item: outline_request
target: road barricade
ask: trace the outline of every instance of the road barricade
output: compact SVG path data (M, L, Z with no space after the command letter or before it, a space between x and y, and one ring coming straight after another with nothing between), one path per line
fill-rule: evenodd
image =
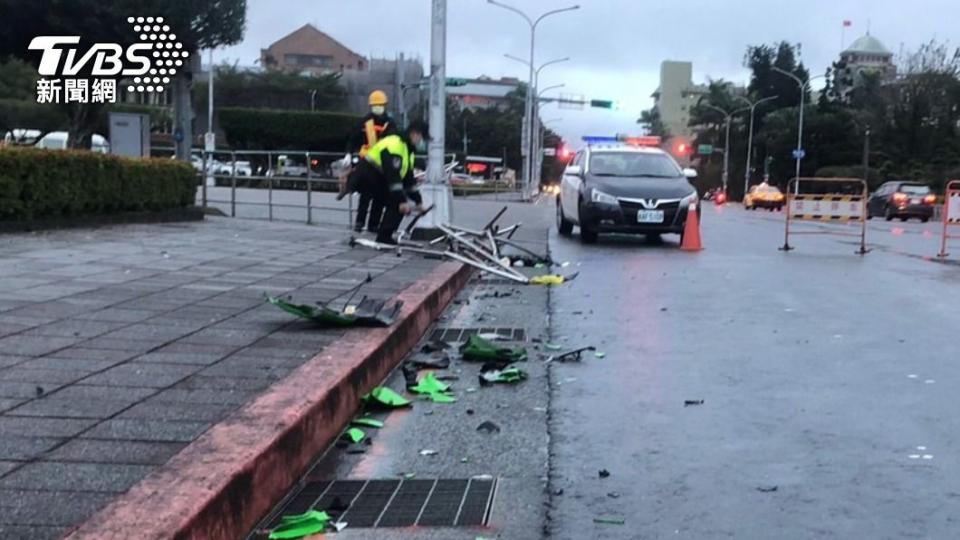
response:
M953 238L960 238L960 236L949 236L949 226L960 225L960 180L953 180L948 182L946 187L942 212L941 211L943 226L941 244L941 249L937 256L941 258L945 258L949 255L946 250L947 244L947 240Z
M860 237L860 248L856 253L862 255L868 252L865 241L867 211L866 206L868 195L867 184L863 179L843 178L794 178L788 184L786 193L787 205L785 224L785 241L780 250L789 251L795 248L789 244L791 235L830 235ZM860 232L849 232L842 230L791 230L791 224L795 221L830 222L860 222Z

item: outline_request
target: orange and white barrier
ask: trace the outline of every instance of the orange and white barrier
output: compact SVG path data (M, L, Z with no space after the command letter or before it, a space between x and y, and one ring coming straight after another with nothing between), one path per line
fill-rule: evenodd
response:
M960 180L954 180L948 182L946 187L942 213L943 228L942 232L941 249L937 256L941 258L945 258L949 255L946 250L947 244L947 240L951 238L960 238L960 236L950 236L948 227L953 226L960 225Z
M867 204L868 195L867 182L861 179L845 178L794 178L788 183L786 195L787 205L785 224L785 243L779 250L788 251L795 249L789 242L791 235L823 235L856 236L860 237L860 248L856 253L862 255L867 253L865 238L866 234ZM795 221L838 222L860 222L860 230L857 234L840 230L792 230L790 224ZM826 188L835 188L839 190L846 187L843 192L831 193L821 193ZM802 188L811 189L818 186L817 193L803 193Z

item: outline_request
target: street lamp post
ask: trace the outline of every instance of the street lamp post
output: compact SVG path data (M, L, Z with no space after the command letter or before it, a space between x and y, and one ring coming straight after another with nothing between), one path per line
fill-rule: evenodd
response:
M745 172L744 197L745 197L749 188L749 184L752 160L752 145L754 130L754 118L756 107L764 102L771 101L778 98L778 96L772 96L752 102L746 98L740 95L739 99L748 104L750 112L750 121Z
M569 61L570 57L565 57L549 61L542 64L534 70L533 85L528 93L529 95L534 96L531 111L531 115L527 117L527 122L531 130L531 137L527 142L527 148L529 159L529 172L527 189L529 189L535 174L539 174L539 169L537 165L539 159L537 153L539 151L538 144L537 135L540 129L539 116L539 98L540 94L537 91L539 83L539 76L541 71L548 66L563 62ZM516 61L525 65L529 65L527 61L521 58L505 53L503 57Z
M533 19L521 10L496 0L487 0L488 3L515 13L522 17L528 24L530 28L530 44L528 86L525 104L525 115L528 121L523 127L527 134L527 141L528 145L523 162L523 168L525 196L529 191L532 168L529 149L532 144L533 134L533 126L532 117L534 101L533 93L534 83L535 39L537 27L542 20L551 15L579 9L579 5L572 6L548 11Z
M777 67L772 67L772 70L781 74L789 77L797 83L800 91L800 108L798 126L798 140L795 155L796 165L795 178L799 179L801 172L801 163L803 156L802 140L804 119L805 97L810 81L818 78L825 77L825 75L820 75L810 78L805 81L801 79L792 73ZM795 193L799 194L799 180L795 184Z
M727 192L729 173L730 136L732 117L741 112L748 110L748 108L744 108L729 112L719 107L708 104L702 104L706 107L717 111L721 113L725 116L726 130L725 140L724 159L723 171L722 175L723 193Z
M564 87L565 83L551 86L539 91L536 95L537 113L535 116L537 119L537 129L536 134L538 135L536 143L537 145L535 149L535 160L534 169L539 175L542 171L543 154L544 144L545 128L544 126L546 122L541 122L539 119L539 109L542 96L548 91ZM544 131L543 135L540 131Z

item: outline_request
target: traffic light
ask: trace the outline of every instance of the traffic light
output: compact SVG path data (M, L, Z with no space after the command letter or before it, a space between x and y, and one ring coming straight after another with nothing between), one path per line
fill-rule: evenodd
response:
M572 153L568 147L564 145L560 147L558 154L560 160L565 161L570 158Z
M678 157L685 157L689 156L692 152L692 145L688 141L684 140L678 140L673 143L672 153Z
M614 102L611 100L599 100L593 99L595 100L590 100L590 106L594 108L599 108L614 109Z

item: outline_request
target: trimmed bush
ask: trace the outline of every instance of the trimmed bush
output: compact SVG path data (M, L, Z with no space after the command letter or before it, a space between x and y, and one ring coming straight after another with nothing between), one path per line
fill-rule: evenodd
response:
M134 211L157 211L184 208L194 204L197 182L196 173L190 165L167 159L130 159L82 151L47 150L28 148L9 148L0 150L0 221L21 221L61 216L76 216Z
M230 145L236 149L259 149L272 150L283 149L317 151L344 151L348 135L359 126L360 117L350 114L331 112L312 112L235 108L221 108L218 113L221 126Z

